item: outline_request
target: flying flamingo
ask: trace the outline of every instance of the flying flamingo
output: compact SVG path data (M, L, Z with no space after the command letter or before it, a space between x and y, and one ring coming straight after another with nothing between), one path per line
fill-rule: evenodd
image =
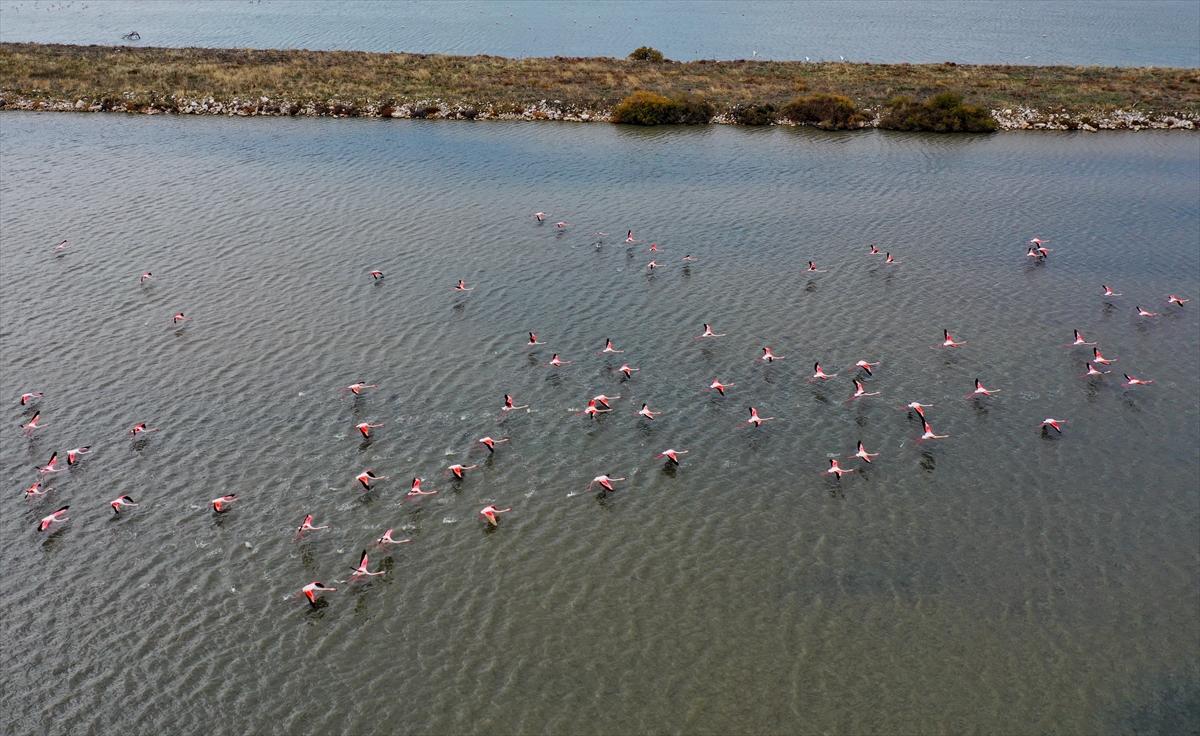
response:
M148 428L145 422L139 423L129 430L129 436L134 439L143 434L159 431L159 428Z
M655 416L662 414L664 412L655 412L650 410L647 404L644 403L643 406L635 415L644 417L649 420L653 420Z
M354 581L362 577L370 577L385 574L386 570L381 570L374 572L369 572L368 567L369 561L367 551L363 549L359 563L350 577L350 581Z
M620 395L611 397L601 394L594 397L593 400L603 404L606 408L610 407L609 400L617 400L622 398Z
M989 396L993 393L1001 392L1002 390L995 389L991 390L985 389L978 378L975 381L975 388L973 392L965 397L967 399L980 396Z
M613 411L610 409L599 409L596 405L596 400L594 399L589 401L587 407L582 411L577 413L576 416L580 416L585 414L594 419L597 414Z
M1159 315L1157 314L1143 309L1139 306L1135 306L1135 309L1140 317L1155 317Z
M186 317L182 311L172 316L173 323L176 324L186 321L191 321L193 318Z
M1094 342L1087 342L1083 337L1077 328L1074 332L1074 341L1070 344L1065 345L1066 347L1085 346L1094 346L1098 344Z
M1113 373L1111 371L1101 371L1097 369L1093 366L1091 362L1085 363L1087 369L1087 373L1080 377L1096 376Z
M306 597L313 608L317 608L320 592L335 592L337 588L325 586L321 581L315 581L302 588L301 593Z
M498 509L493 505L487 505L479 513L481 517L485 518L489 525L494 527L498 525L498 520L495 516L502 513L510 512L513 508Z
M880 363L870 363L864 360L859 360L854 364L853 368L858 368L866 372L868 375L873 377L872 367L876 367L882 364Z
M687 454L691 451L680 451L672 449L667 449L653 458L656 460L665 457L675 466L677 467L680 463L677 455Z
M843 474L848 473L855 472L855 469L843 469L838 466L837 458L829 458L830 466L828 470L821 473L821 475L826 475L833 474L840 478Z
M849 458L857 457L869 463L873 462L869 459L879 455L879 453L868 453L865 448L861 440L857 444L857 451L854 455L846 456Z
M808 268L804 271L807 273L824 273L828 271L823 270L819 270L816 265L813 261L808 261Z
M856 387L856 391L852 396L845 400L847 402L862 397L880 395L881 392L866 392L862 383L856 379L854 382Z
M922 436L916 441L918 445L925 440L934 439L941 439L948 438L950 435L935 435L928 422L923 422L923 427L924 431Z
M387 275L387 271L383 270L373 270L369 272L373 279L373 280L378 281L382 279Z
M757 429L763 422L777 419L774 417L760 418L755 407L748 407L751 415L747 421L738 426L743 428L753 423Z
M922 408L929 408L936 405L925 405L914 401L901 407L898 407L898 410L913 410L924 420L925 416Z
M814 376L807 382L810 383L816 380L827 380L837 376L837 373L831 375L824 373L819 364L819 362L814 364Z
M348 393L352 393L356 396L360 396L363 389L372 388L376 388L378 385L369 385L364 382L358 381L342 389L339 393L339 398L343 397Z
M37 392L31 392L20 395L20 406L27 406L37 399L43 398L44 394Z
M21 428L26 437L31 437L33 432L49 425L39 425L38 422L40 418L40 412L36 412L27 424L21 425Z
M72 466L78 462L79 462L81 456L85 454L90 454L90 446L83 446L68 450L67 457L68 466Z
M538 341L536 336L534 332L529 332L529 341L524 347L530 347L538 345L543 345L547 344L546 342Z
M1166 304L1175 304L1181 307L1186 303L1190 301L1190 299L1183 299L1171 293Z
M44 495L54 490L53 487L40 490L43 481L39 481L33 483L24 493L24 495L27 500L32 497Z
M489 436L486 436L477 440L476 443L481 445L485 448L489 455L494 453L496 444L507 442L511 439L509 438L505 438L496 440Z
M1094 357L1092 362L1107 366L1112 363L1119 362L1117 359L1109 360L1105 359L1102 355L1098 348L1094 348L1093 353Z
M733 383L722 384L719 380L715 379L707 388L703 389L701 393L706 393L711 390L717 390L723 397L725 394L725 389L737 385Z
M1110 297L1116 297L1123 296L1123 294L1113 292L1110 287L1106 285L1102 285L1104 292L1103 296Z
M126 506L133 507L140 506L128 495L122 495L110 502L110 505L115 515L119 515L121 508Z
M625 350L616 350L613 348L611 340L606 338L606 343L605 348L601 351L596 354L615 353L625 353Z
M895 265L902 264L902 261L895 260L888 251L884 263L889 264Z
M58 523L60 524L70 520L68 517L63 516L69 508L69 506L64 506L42 519L39 524L39 531L46 531L53 524Z
M462 480L464 476L463 473L465 470L476 469L478 465L464 466L460 464L455 464L448 467L447 470L449 473L453 473L458 480Z
M54 247L54 251L59 252L67 248L68 241L64 239L61 243Z
M694 337L693 339L697 339L711 337L717 337L728 336L724 334L717 334L713 333L712 329L709 324L705 323L703 326L703 334Z
M459 280L456 286L451 291L467 291L474 290L474 287L467 287L464 280Z
M643 241L634 238L631 229L627 234L625 242L630 244L635 243L639 243Z
M420 485L423 479L414 477L412 485L405 498L401 503L411 498L417 497L418 501L420 496L430 495L434 495L438 493L438 490L428 491L423 491L420 489Z
M1133 377L1128 374L1123 374L1127 381L1124 385L1129 386L1142 385L1146 385L1150 384L1154 382L1153 380L1144 380L1138 379Z
M1047 427L1051 427L1060 434L1062 432L1060 424L1066 422L1066 420L1048 418L1039 423L1045 433Z
M355 478L365 490L369 490L372 481L377 481L386 480L389 476L378 476L373 473L373 471L368 469L357 475Z
M944 330L944 342L940 345L947 347L956 347L967 344L966 341L960 342L955 342L948 331L949 330Z
M764 354L753 362L772 362L775 360L781 360L785 359L785 356L776 356L771 353L771 349L768 347L763 347Z
M66 468L55 468L58 456L58 452L54 452L45 466L37 469L43 479L46 475L57 472L62 472L66 470Z
M302 538L304 533L307 531L326 530L330 528L329 526L314 526L312 522L313 518L313 514L308 514L301 525L297 528L297 538Z
M553 357L551 361L544 366L547 367L552 366L559 367L565 365L571 364L572 361L564 361L560 360L557 352Z
M523 409L528 409L530 405L515 406L514 401L510 395L505 394L505 403L502 409L502 417L507 415L507 412Z
M631 373L636 371L640 371L640 368L630 368L627 363L622 365L619 369L614 369L613 372L624 373L626 380L631 379Z
M395 540L392 536L393 529L388 529L382 536L373 542L371 549L381 549L386 552L392 551L386 546L390 544L401 544L411 542L411 539Z
M370 430L376 428L381 428L387 425L383 424L385 423L373 424L367 422L363 422L354 426L366 440L370 438Z
M613 478L606 474L602 474L594 478L589 485L588 492L591 492L592 488L597 484L601 485L605 490L614 490L611 484L612 482L625 481L625 478Z
M215 513L225 513L228 509L224 507L238 501L239 500L236 495L224 495L210 501L210 505L212 506Z

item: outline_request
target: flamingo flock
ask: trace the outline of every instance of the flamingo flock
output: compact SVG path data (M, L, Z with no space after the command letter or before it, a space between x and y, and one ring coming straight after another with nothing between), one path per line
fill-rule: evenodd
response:
M60 452L54 452L44 466L35 468L39 479L21 493L27 502L49 495L56 489L42 486L48 476L67 471L93 452L93 445L83 445L66 451L67 467L58 466ZM335 581L344 586L387 574L388 568L370 570L369 549L391 553L390 545L410 544L411 539L395 539L390 527L362 551L357 564L350 567L348 579ZM855 389L845 402L881 396L882 390L869 390L864 382L878 378L875 371L885 362L861 360L845 370ZM1103 357L1098 342L1088 341L1077 328L1066 348L1091 348L1091 358L1086 362L1087 372L1079 377L1100 382L1113 371L1097 369L1119 361ZM52 409L52 394L32 390L20 395L18 404L34 413L19 429L32 440L35 432L50 425L42 423L42 406ZM865 470L882 452L869 452L861 439L854 452L841 459L862 461L861 467L841 467L838 457L828 457L828 467L819 474L833 477L832 483L840 483L843 476ZM911 401L897 408L919 418L923 433L911 440L918 445L927 441L951 439L949 434L936 434L925 411L937 405ZM589 422L602 421L602 415L614 412L611 403L623 397L600 394L589 400L585 409L575 414ZM292 598L304 598L314 607L325 605L322 594L340 590L318 580L304 585ZM71 506L66 504L36 522L38 532L59 532L71 519L66 515ZM489 503L477 512L485 529L493 530L500 526L500 515L513 512L513 507L501 508ZM351 477L363 491L370 492L390 477L365 468ZM216 517L228 514L243 500L231 493L209 500L208 505ZM336 391L337 400L350 396L357 401L379 385L358 380ZM593 478L586 492L599 488L601 494L617 491L613 484L627 482L627 478L604 473ZM963 398L967 401L990 401L1004 389L984 387L981 377L974 377L974 389ZM114 516L128 515L141 505L125 493L107 503ZM763 425L778 418L760 415L756 406L747 406L748 419L736 426L764 432ZM678 467L691 450L668 448L654 455L653 460L665 460L668 468ZM485 434L472 444L489 457L497 453L497 446L512 441L507 437L496 438ZM369 442L373 431L387 427L385 422L360 421L347 429ZM296 540L303 540L306 534L329 530L329 525L316 525L310 512L296 528ZM1061 435L1068 420L1050 417L1035 425L1044 434ZM1042 239L1033 238L1025 255L1044 263L1051 253ZM440 492L422 489L423 478L415 477L401 504ZM696 386L699 393L715 391L723 397L738 384L714 378L707 386ZM971 343L954 337L944 328L941 340L930 347L962 350ZM841 372L826 373L818 360L807 383L828 382L841 376ZM480 467L455 463L443 470L457 483L464 480L466 472ZM528 404L517 405L512 395L505 393L500 422L512 412L530 409ZM651 422L663 414L644 402L632 421ZM160 429L141 421L126 432L135 441ZM1155 381L1124 373L1123 387L1149 387ZM772 363L786 359L765 346L753 363ZM691 339L730 337L727 333L716 333L712 324L702 322L702 332ZM1190 300L1171 294L1163 306L1168 310L1183 309ZM628 350L615 348L613 340L605 337L603 349L596 351L597 355L625 354ZM523 346L528 349L549 345L551 340L540 340L532 330ZM573 364L556 353L543 367L557 369ZM883 255L885 266L902 264L872 244L868 256ZM625 363L611 372L622 374L627 381L640 369ZM1161 315L1135 305L1134 312L1140 319L1154 319ZM194 320L181 311L170 317L173 326ZM1102 298L1113 299L1124 296L1103 284ZM383 279L388 271L376 269L367 273L374 282ZM810 260L804 273L827 273ZM473 291L461 279L452 292ZM628 246L640 242L630 230L624 240ZM650 261L645 270L649 273L667 264ZM547 215L539 211L529 216L542 225ZM147 271L138 278L141 283L157 278ZM556 222L555 229L571 228L569 223ZM64 241L53 249L59 254L67 247ZM656 243L647 252L662 252ZM682 261L698 261L689 254Z

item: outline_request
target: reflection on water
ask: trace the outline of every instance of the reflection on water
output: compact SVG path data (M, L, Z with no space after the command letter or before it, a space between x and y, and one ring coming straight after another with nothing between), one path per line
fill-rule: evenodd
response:
M1198 156L1191 134L950 137L724 129L631 131L608 126L355 120L184 119L6 113L0 153L0 396L43 390L44 431L0 433L0 479L16 494L54 450L94 445L44 502L9 497L0 530L8 590L0 605L0 634L15 665L2 701L17 730L210 728L214 702L235 730L504 732L537 731L943 731L1130 730L1192 712L1196 675L1200 319L1191 303L1146 323L1131 307L1200 294ZM361 551L390 527L414 541L371 559L386 576L344 585ZM1081 379L1089 352L1063 347L1076 327L1119 361L1112 377ZM880 457L838 481L819 474L861 441ZM339 587L317 611L291 596L314 579ZM72 522L47 537L34 532L37 519L70 502ZM1050 260L1028 271L1022 243L1035 235L1052 240ZM850 367L860 359L881 363L856 401ZM623 397L595 421L575 414L600 393ZM125 492L142 505L114 522L106 503ZM939 440L926 440L908 401L921 401ZM585 489L599 473L629 478L602 495ZM440 493L400 505L414 476ZM390 477L364 494L352 478L366 468ZM964 401L976 378L1002 392L984 402ZM228 493L243 500L215 519L207 500ZM306 513L333 528L294 540ZM653 458L668 447L690 450L677 469ZM905 262L889 270L867 253L873 243ZM537 210L575 225L562 233L527 216ZM163 429L132 444L126 431L141 420ZM499 422L504 393L531 408ZM451 463L480 466L454 484L441 476ZM1155 379L1152 387L1120 388L1120 371ZM1061 436L1040 435L1045 416L1068 419ZM487 435L511 439L486 456L473 442ZM749 405L778 419L742 429ZM479 508L514 507L489 530ZM336 397L352 381L379 384L359 397ZM194 319L178 337L169 317L181 310ZM808 384L814 361L838 378ZM650 242L666 266L647 278ZM725 395L701 392L715 379L734 384ZM694 341L704 322L728 337ZM633 415L644 402L663 414L648 422ZM940 349L943 328L967 345ZM382 422L365 443L354 426ZM784 360L755 364L765 345ZM598 355L607 337L626 354ZM1127 296L1102 300L1101 282Z

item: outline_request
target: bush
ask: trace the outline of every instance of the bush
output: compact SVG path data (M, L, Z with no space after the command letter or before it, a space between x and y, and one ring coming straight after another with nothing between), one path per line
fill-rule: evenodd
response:
M852 100L845 96L822 93L816 93L807 97L797 98L785 105L781 111L783 116L798 124L811 124L823 129L836 130L858 127L865 118Z
M648 46L644 46L637 49L629 55L629 59L636 61L665 62L665 59L662 53Z
M680 95L670 98L651 92L639 91L624 100L615 108L611 117L612 122L620 124L647 125L676 124L707 124L712 118L715 111L712 105L705 100L687 95Z
M998 125L987 109L962 104L963 98L959 94L949 92L939 94L922 103L906 97L895 98L887 103L888 111L880 121L880 127L893 130L947 132L994 132Z
M777 108L770 104L739 107L733 110L733 116L736 122L743 125L750 125L754 126L769 125L776 121L778 114Z

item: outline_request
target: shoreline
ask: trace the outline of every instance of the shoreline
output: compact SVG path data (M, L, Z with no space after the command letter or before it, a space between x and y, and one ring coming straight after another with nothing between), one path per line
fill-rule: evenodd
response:
M608 122L618 102L638 90L704 98L716 108L710 124L741 124L739 111L762 105L781 106L795 98L818 93L846 95L863 114L862 128L877 127L892 98L926 99L942 92L955 92L990 111L1000 130L1196 130L1200 123L1200 69L1005 66L1001 65L820 63L752 61L650 62L608 58L504 58L333 51L141 48L0 43L0 109L168 114L530 120ZM770 124L795 125L783 118Z

